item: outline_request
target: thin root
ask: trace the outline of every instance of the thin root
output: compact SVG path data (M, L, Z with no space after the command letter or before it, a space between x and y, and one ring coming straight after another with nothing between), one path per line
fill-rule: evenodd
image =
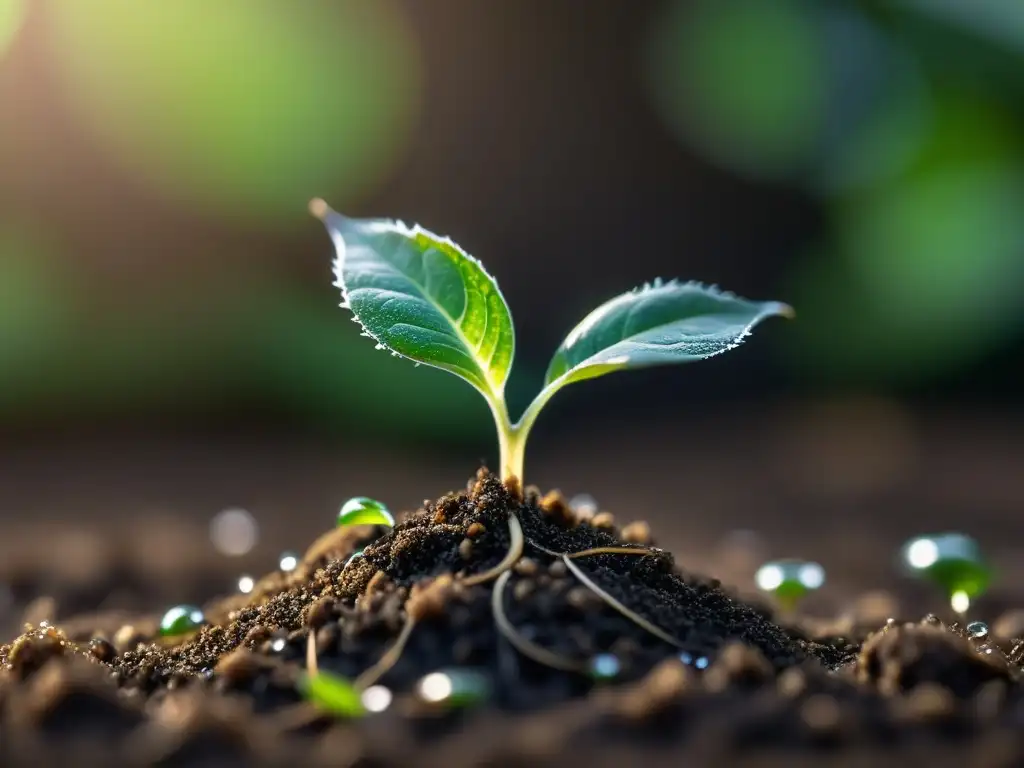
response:
M411 618L407 618L405 623L394 643L382 657L371 667L358 676L353 683L354 687L360 690L364 690L375 683L394 666L402 654L416 622Z
M510 511L508 522L510 538L510 546L507 554L496 566L482 573L467 577L461 581L465 586L472 586L488 582L510 570L523 554L525 539L521 525L515 513Z
M306 661L307 671L310 676L314 676L318 674L318 664L316 648L315 631L311 628L308 635L306 654Z
M571 672L586 672L586 666L580 662L562 656L546 649L532 642L519 633L505 615L503 600L504 590L513 571L507 570L496 579L492 593L492 611L497 629L514 648L522 654L540 664L559 670Z
M566 557L574 559L591 556L606 554L623 554L627 555L654 556L660 554L660 550L638 547L610 546L592 548L576 552L568 553L557 552L549 549L531 540L528 543L535 548L553 557Z
M624 616L652 634L666 642L679 648L685 647L680 641L628 608L593 582L572 560L569 555L562 555L562 560L570 571L587 587L596 594L605 602Z

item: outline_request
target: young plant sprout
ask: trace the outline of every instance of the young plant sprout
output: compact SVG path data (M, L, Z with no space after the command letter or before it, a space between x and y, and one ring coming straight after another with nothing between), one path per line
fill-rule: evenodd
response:
M334 272L344 308L351 310L364 335L374 340L378 349L455 374L475 387L487 401L497 429L501 478L509 488L522 488L525 442L543 406L566 385L618 371L702 360L736 348L762 320L772 316L793 317L793 310L782 302L754 302L698 283L657 280L611 299L591 312L568 335L550 360L542 389L515 422L510 416L504 394L514 357L515 337L511 314L494 278L455 243L421 228L386 219L357 220L340 215L319 199L310 202L310 211L323 222L335 246ZM516 513L509 512L509 546L506 556L491 569L459 579L463 587L496 580L492 597L493 614L499 630L517 650L546 666L604 678L618 674L618 658L605 655L587 662L568 659L544 649L517 632L505 615L502 596L513 566L522 555L526 541ZM574 553L544 552L563 560L568 570L606 603L666 643L682 647L676 638L633 612L595 584L572 560L596 554L654 555L657 551L641 547L609 546ZM356 690L366 690L395 664L416 622L411 610L405 626L388 652L352 684ZM368 499L355 499L344 507L337 524L382 523L381 519L365 517ZM440 686L441 677L428 677Z
M389 510L383 503L367 497L356 497L346 501L338 514L337 526L356 525L383 525L389 527L394 527L395 521Z
M967 535L959 533L946 533L916 537L907 542L902 549L903 561L912 573L931 581L944 590L954 611L963 615L969 608L972 600L986 591L992 579L992 574L982 555L977 542Z
M483 395L493 415L498 432L501 477L523 479L524 445L542 407L564 386L617 371L706 359L738 346L759 322L774 315L793 316L793 309L779 302L753 302L702 284L656 281L608 301L586 316L568 335L550 361L542 389L516 422L511 420L503 393L513 362L515 339L511 314L494 279L455 243L419 227L384 219L356 220L338 214L319 198L311 202L310 211L324 222L336 248L334 272L346 308L378 347L415 362L449 371L469 382Z
M777 601L787 610L793 610L800 600L808 593L821 587L825 580L825 572L822 566L815 562L790 559L767 562L756 572L755 581L759 589L774 596Z

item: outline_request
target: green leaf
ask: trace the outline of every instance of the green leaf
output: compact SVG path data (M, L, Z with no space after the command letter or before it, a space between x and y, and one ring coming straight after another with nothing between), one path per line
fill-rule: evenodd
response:
M688 362L707 358L737 347L759 321L774 315L793 316L790 306L777 302L752 302L714 288L691 282L685 283L656 281L610 300L594 310L570 332L552 359L545 378L545 386L557 389L566 384L600 376L614 371Z
M315 705L340 717L361 717L367 714L359 691L345 679L323 671L319 671L313 675L305 675L301 678L299 687L302 694Z
M311 211L323 221L335 244L337 257L334 266L336 285L343 290L343 307L349 307L367 335L393 354L448 371L467 380L487 396L501 397L513 361L514 333L510 312L494 279L483 270L480 263L447 238L440 237L420 227L384 219L356 220L340 215L318 200L311 203Z
M395 522L393 516L383 503L367 497L355 497L347 501L342 507L339 513L337 522L337 526L360 525L382 525L394 528Z

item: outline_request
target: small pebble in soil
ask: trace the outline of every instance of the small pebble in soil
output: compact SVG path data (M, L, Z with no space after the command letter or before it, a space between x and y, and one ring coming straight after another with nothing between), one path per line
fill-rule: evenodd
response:
M393 516L384 504L376 500L366 497L355 497L345 502L340 511L337 520L337 526L358 525L384 525L393 528L395 523Z
M279 560L279 570L286 572L292 572L297 566L299 561L299 557L295 552L287 551L280 555Z
M592 658L588 666L591 678L600 681L613 679L618 676L621 670L621 663L616 655L608 653L603 653Z
M821 587L825 580L825 572L822 566L816 562L790 559L767 562L756 573L755 580L759 589L771 594L788 606L792 606L808 593Z
M421 700L429 704L442 705L448 708L460 708L473 706L487 699L490 694L490 685L487 676L473 670L463 669L447 669L425 675L416 685L416 693Z
M246 510L239 508L229 508L218 513L211 519L209 533L213 545L220 553L229 556L240 556L249 552L255 545L258 539L258 526L252 515Z
M944 589L949 596L954 610L961 613L969 608L971 600L985 592L989 585L992 575L976 541L963 533L945 533L915 537L905 544L902 551L904 561L911 572L932 581Z
M161 619L159 633L161 637L176 637L194 632L207 622L201 608L190 605L178 605L168 610Z
M390 689L382 685L374 685L367 688L361 695L361 700L364 708L371 713L377 713L385 711L391 704L393 699L393 695Z
M254 578L246 574L239 577L237 584L238 591L243 594L248 594L253 591L255 584Z
M983 641L987 639L989 634L989 627L985 622L977 621L969 623L966 627L966 631L971 638L975 640Z

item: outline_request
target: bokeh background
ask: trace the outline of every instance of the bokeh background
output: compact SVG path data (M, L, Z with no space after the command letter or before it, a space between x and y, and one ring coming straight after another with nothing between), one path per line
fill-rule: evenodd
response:
M229 592L240 572L261 574L330 525L343 499L365 493L403 510L462 484L482 461L496 461L493 428L482 399L455 377L390 358L358 335L330 282L331 242L305 206L316 195L352 216L394 216L452 236L496 274L515 317L519 345L509 394L514 412L526 406L562 336L595 304L655 276L700 279L757 299L779 299L798 308L796 322L767 322L742 349L703 364L617 375L571 387L552 401L535 429L527 458L528 482L592 496L624 522L645 516L680 560L747 588L759 558L792 555L819 559L830 575L819 609L877 587L928 602L900 573L894 549L912 533L957 528L979 537L1001 575L990 599L1008 601L1021 579L1024 315L1024 10L1018 0L572 0L175 0L0 0L0 562L2 627L12 629L41 594L57 598L28 615L161 607ZM259 527L253 547L229 556L209 536L210 519L225 508L244 508Z

